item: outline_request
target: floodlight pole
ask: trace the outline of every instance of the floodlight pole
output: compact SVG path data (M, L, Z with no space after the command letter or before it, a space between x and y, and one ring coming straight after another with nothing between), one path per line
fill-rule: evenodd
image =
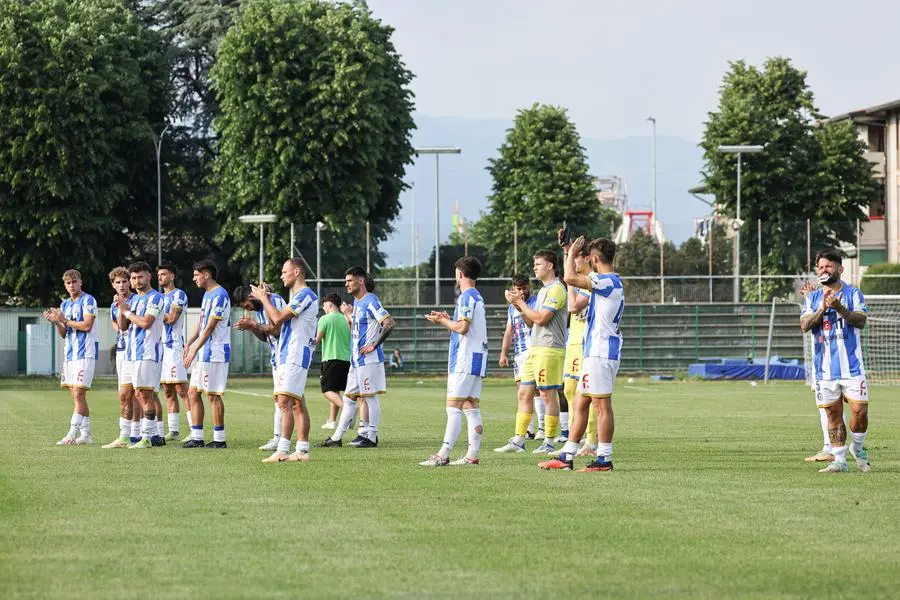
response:
M263 225L270 223L274 223L277 219L275 215L271 214L263 215L245 215L238 217L239 221L249 224L259 224L259 279L257 283L261 285L263 281L264 253L264 232Z
M158 138L154 137L154 145L156 153L157 171L157 234L158 257L157 266L162 264L161 228L161 150L163 138L170 125L167 123Z
M320 221L316 223L316 264L317 296L321 299L321 281L322 277L321 256L321 233L326 227L323 222Z
M733 295L733 302L737 304L740 300L740 250L741 228L741 187L742 165L742 153L758 153L764 150L764 145L739 145L731 146L723 145L718 147L719 153L733 154L737 154L737 179L736 202L736 218L734 228L735 233L733 254L734 270Z

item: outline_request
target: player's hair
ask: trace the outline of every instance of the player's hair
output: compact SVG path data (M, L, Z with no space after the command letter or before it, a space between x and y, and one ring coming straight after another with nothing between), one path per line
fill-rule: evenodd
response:
M366 274L365 279L365 285L368 292L374 292L376 288L376 283L373 276L369 274Z
M129 279L128 272L126 268L122 266L117 266L110 271L108 275L110 283L112 283L118 278L123 278L127 280Z
M517 274L512 277L512 283L513 287L524 287L529 286L531 282L529 278L522 274Z
M240 285L233 290L232 295L232 301L235 305L239 306L248 301L253 304L254 310L259 310L261 307L261 302L255 298L251 297L250 285Z
M148 273L152 273L150 265L147 263L142 261L138 261L131 264L128 268L128 273L140 273L144 272Z
M819 259L823 258L827 260L838 264L842 264L843 257L842 253L838 250L832 249L824 249L819 251L816 255L814 264L817 265L819 261Z
M607 238L599 238L592 240L587 246L588 254L595 252L600 256L601 262L607 265L612 265L615 258L616 250L616 244Z
M193 264L193 270L200 272L206 272L210 275L212 279L216 280L218 273L218 269L214 262L207 259L202 260L198 261Z
M335 307L340 307L341 303L341 299L339 295L335 293L331 293L326 295L323 299L323 303L328 302L332 303Z
M362 277L364 281L364 284L368 292L373 292L376 286L374 278L361 266L352 266L345 271L345 276Z
M78 270L74 269L67 269L63 274L62 279L64 280L68 278L71 279L82 280L81 274Z
M292 257L287 260L286 262L291 264L292 267L300 270L300 275L305 279L307 274L306 265L304 260L300 258Z
M157 271L166 270L170 272L174 275L177 275L177 267L170 263L164 263L157 266Z
M584 258L588 257L590 253L587 242L582 248L580 256ZM578 239L578 237L584 237L587 241L590 237L585 233L580 233L573 236L572 240Z
M455 262L454 267L462 272L463 276L469 279L477 280L480 275L482 267L481 263L477 258L470 256L466 256L459 259Z
M549 263L553 269L555 274L557 271L558 257L556 253L552 251L548 250L541 250L536 252L533 258L536 259L542 259Z

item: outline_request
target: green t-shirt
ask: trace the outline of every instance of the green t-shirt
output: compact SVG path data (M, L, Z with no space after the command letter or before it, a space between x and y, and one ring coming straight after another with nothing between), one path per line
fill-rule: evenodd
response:
M317 330L323 334L322 341L321 355L322 361L337 360L350 361L350 329L345 317L341 312L335 311L325 315L318 320Z

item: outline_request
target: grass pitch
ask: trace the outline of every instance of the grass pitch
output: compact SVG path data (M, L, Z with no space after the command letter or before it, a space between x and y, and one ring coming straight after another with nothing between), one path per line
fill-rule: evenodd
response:
M486 425L481 467L426 469L415 464L439 448L445 422L443 381L389 380L379 449L314 449L309 464L263 465L257 446L271 435L270 379L231 381L225 404L229 450L186 450L173 446L140 452L99 448L117 435L117 402L112 383L100 384L89 394L95 443L92 447L56 447L71 414L71 399L48 381L8 380L0 382L0 598L118 598L134 595L156 598L406 597L410 598L711 597L819 598L844 597L896 597L900 576L900 535L897 389L873 387L870 437L871 473L822 474L801 459L818 449L822 440L810 392L803 385L783 383L752 387L746 383L618 382L615 395L616 433L613 473L541 472L536 455L495 455L512 431L514 410L513 387L510 381L488 381L481 406ZM310 382L314 442L320 440L326 405ZM465 428L457 449L465 448Z

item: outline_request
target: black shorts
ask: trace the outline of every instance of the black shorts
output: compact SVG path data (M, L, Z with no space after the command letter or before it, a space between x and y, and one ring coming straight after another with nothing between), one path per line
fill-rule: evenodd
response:
M348 374L350 366L350 361L334 360L321 362L320 388L322 392L341 392L346 389Z

